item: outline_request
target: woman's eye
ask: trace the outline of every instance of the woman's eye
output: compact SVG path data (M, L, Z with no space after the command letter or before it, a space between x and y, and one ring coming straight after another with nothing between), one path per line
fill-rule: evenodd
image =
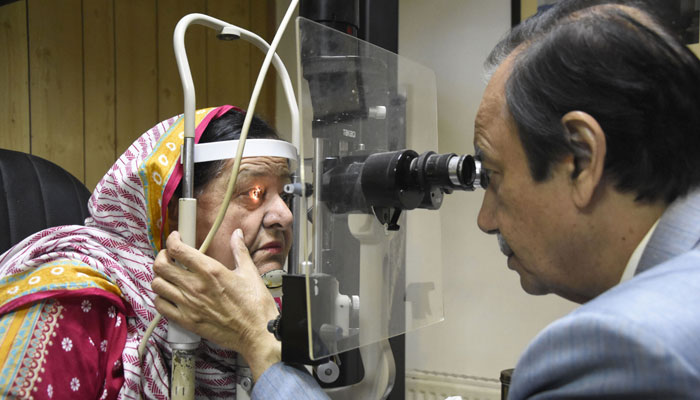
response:
M255 187L249 191L249 195L251 199L257 201L261 199L262 198L263 192L262 188L258 187Z
M240 193L239 197L247 204L252 205L256 205L263 201L265 193L264 189L260 186L256 186L245 191Z

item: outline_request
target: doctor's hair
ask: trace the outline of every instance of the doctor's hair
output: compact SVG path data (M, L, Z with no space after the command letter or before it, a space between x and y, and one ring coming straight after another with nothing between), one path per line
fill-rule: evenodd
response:
M640 8L622 7L618 5L600 5L571 11L571 2L565 1L561 8L554 7L518 30L514 29L488 59L492 62L502 62L504 53L513 54L512 70L506 84L506 101L527 157L531 174L535 181L544 181L551 176L552 166L570 154L579 155L561 119L569 111L583 111L594 117L604 131L606 143L604 174L620 192L634 193L637 201L670 203L700 184L700 158L696 155L700 146L700 61L688 48L651 15Z
M554 6L545 8L512 28L497 44L488 56L484 64L486 77L490 78L495 70L510 53L523 43L533 40L551 30L563 19L578 11L601 5L622 5L637 8L644 11L654 18L656 23L663 25L667 30L672 32L680 39L684 33L684 26L678 22L675 13L674 2L655 0L558 0Z
M246 113L234 108L228 111L219 117L211 121L202 133L199 143L206 143L233 140L239 140ZM202 194L210 182L223 171L226 165L229 160L218 160L207 162L195 164L193 177L194 181L193 195L197 197ZM249 139L280 139L276 131L261 118L253 116L247 137ZM175 192L176 197L182 193L182 182L180 182Z

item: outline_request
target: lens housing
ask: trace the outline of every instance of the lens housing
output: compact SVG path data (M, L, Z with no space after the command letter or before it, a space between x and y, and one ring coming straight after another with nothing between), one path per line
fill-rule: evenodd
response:
M443 195L451 193L455 190L472 191L481 186L484 181L482 177L481 164L470 155L457 155L453 153L440 154L430 151L418 155L414 150L403 150L391 152L375 153L368 156L363 165L360 179L362 191L369 207L390 207L408 210L416 208L437 209L441 206Z

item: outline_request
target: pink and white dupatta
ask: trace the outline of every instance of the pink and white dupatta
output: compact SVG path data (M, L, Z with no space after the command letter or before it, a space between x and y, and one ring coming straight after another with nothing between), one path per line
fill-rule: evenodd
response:
M110 319L113 310L126 317L126 324L112 322L109 327L118 338L122 333L126 340L113 368L123 366L123 380L117 376L110 384L118 389L115 393L108 393L109 382L105 381L104 398L137 399L142 398L168 399L170 350L167 344L167 321L163 319L150 338L142 366L138 361L137 348L149 323L153 320L156 311L153 305L154 294L150 287L153 275L151 266L167 232L167 205L182 174L179 158L183 135L183 117L179 116L163 121L140 136L118 160L98 184L89 202L90 217L86 219L85 226L64 226L47 229L27 238L0 257L0 315L22 312L38 302L54 299L66 308L71 301L97 295L112 305L102 320ZM196 386L197 398L235 398L235 354L203 340L197 365ZM51 384L37 389L40 381L30 367L24 371L24 387L14 390L32 393L36 397L53 398L55 388ZM231 105L196 111L197 141L208 122L229 110ZM5 366L0 362L0 386L3 379L17 379L22 362L20 358L14 368L7 359ZM34 361L34 365L51 367L52 351L66 351L63 338L62 350L48 339L52 350L43 349L46 360ZM67 326L88 323L79 320L80 308L76 308L78 314L65 314L54 324ZM20 326L28 320L7 321L7 330L0 321L0 340L10 332L13 325ZM70 380L68 388L76 389L76 380ZM19 349L37 355L37 349ZM45 312L44 320L52 316ZM85 325L84 330L95 328Z

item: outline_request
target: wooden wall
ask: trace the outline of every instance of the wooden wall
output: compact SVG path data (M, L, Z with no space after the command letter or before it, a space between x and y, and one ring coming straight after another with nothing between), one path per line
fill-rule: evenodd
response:
M183 112L182 90L172 45L173 30L178 20L188 13L201 12L253 31L270 42L275 32L274 0L21 0L0 6L0 147L35 154L61 165L92 189L110 166L135 138L161 120ZM224 42L216 39L214 30L192 25L187 31L186 46L195 84L198 108L223 104L234 104L246 108L264 54L244 41ZM274 123L275 75L272 67L255 111L267 120Z

